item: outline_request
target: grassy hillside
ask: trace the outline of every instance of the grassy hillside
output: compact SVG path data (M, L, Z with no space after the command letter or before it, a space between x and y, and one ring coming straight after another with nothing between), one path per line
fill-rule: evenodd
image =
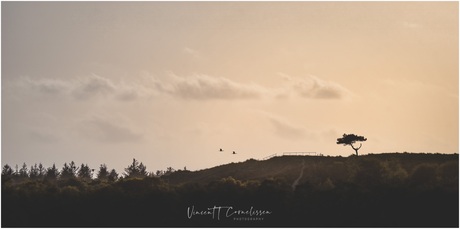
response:
M262 161L252 159L239 163L232 163L198 171L193 172L189 171L178 171L162 178L172 184L200 183L204 184L224 178L231 177L240 180L255 180L262 181L268 179L281 179L292 183L298 178L303 168L304 173L298 183L312 182L329 179L342 182L349 181L355 176L359 176L357 172L366 173L372 172L379 173L374 175L379 175L376 179L382 176L396 176L388 173L398 173L403 178L407 178L420 166L432 166L437 167L439 173L451 172L453 176L458 170L458 154L425 154L403 153L386 153L384 154L373 154L356 157L357 156L343 157L305 156L281 156ZM366 171L366 169L379 170L377 171Z
M198 227L385 227L458 227L459 217L459 159L458 154L423 154L393 153L344 157L292 156L275 157L264 161L250 160L239 163L232 163L198 171L178 171L160 177L152 176L132 178L126 177L115 181L73 178L41 179L18 175L2 175L2 227Z

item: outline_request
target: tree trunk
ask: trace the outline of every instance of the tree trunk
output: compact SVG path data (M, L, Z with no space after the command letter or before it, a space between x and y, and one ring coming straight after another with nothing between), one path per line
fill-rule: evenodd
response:
M351 144L349 145L355 150L356 154L357 157L358 155L358 151L362 146L362 144L360 144L360 147L356 148Z

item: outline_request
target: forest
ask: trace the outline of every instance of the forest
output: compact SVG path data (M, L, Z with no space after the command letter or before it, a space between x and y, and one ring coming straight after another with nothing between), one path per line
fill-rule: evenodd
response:
M53 165L47 168L40 164L16 166L4 165L2 171L2 227L459 227L459 215L459 158L457 154L400 153L384 153L350 157L310 156L282 156L260 161L252 159L239 163L232 163L198 171L176 170L169 168L164 171L149 172L143 163L133 159L121 174L103 164L96 170L85 164L78 165L72 161L61 166Z

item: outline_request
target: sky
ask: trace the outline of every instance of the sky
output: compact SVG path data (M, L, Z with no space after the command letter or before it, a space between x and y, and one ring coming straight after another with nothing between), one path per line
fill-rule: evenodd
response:
M1 153L2 165L43 163L47 167L55 163L59 168L66 162L86 163L95 170L103 163L121 173L135 158L144 163L150 172L168 168L196 170L288 152L314 152L332 156L349 156L355 152L350 146L336 145L336 139L349 132L367 137L359 154L394 152L421 152L458 153L459 141L458 87L459 71L458 2L1 2Z

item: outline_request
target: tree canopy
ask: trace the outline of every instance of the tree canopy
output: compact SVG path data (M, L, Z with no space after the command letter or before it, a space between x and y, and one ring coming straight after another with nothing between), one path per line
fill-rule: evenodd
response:
M358 155L358 151L362 146L361 142L359 147L354 147L356 146L352 145L358 141L365 141L368 139L363 136L359 136L354 134L343 134L343 137L337 139L337 144L349 145L355 150L356 154L357 155Z
M142 178L147 176L148 174L146 170L146 166L141 162L141 163L135 159L134 158L132 164L125 168L125 177L134 178Z

